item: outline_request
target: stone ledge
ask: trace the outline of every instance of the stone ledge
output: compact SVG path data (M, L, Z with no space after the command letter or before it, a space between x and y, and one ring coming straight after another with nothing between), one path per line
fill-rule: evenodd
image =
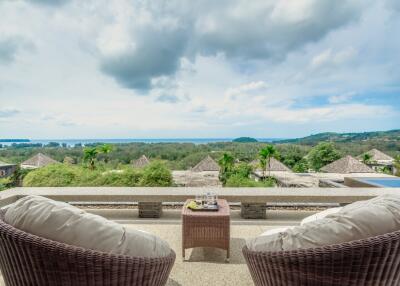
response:
M266 204L264 203L242 203L241 206L241 214L242 218L249 219L266 219Z
M138 205L139 212L138 214L139 218L160 218L162 214L162 203L160 202L139 202Z
M181 188L177 187L165 188L103 187L42 187L30 188L14 188L0 192L0 206L3 206L27 195L40 195L61 201L70 202L88 201L97 202L183 202L190 198L194 198L198 194L206 192L212 192L217 194L219 198L224 199L231 203L235 202L248 203L273 203L277 202L298 203L350 203L361 200L366 200L384 194L399 194L400 188L210 188Z

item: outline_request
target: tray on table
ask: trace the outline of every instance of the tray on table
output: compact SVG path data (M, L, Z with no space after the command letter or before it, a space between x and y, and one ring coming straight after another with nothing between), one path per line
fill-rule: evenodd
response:
M218 211L219 209L219 205L217 204L213 204L215 205L209 205L206 207L207 206L202 206L196 209L188 208L189 209L193 211Z

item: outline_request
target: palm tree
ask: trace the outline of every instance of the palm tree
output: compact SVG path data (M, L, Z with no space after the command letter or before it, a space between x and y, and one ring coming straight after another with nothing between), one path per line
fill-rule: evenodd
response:
M233 156L227 153L224 153L222 157L218 160L218 164L220 165L220 173L219 177L223 184L225 184L230 172L231 172L234 166L234 162L235 160Z
M400 176L400 155L397 155L395 158L394 162L394 166L395 172L394 172L396 176Z
M263 171L263 177L265 178L267 165L268 167L268 172L269 170L268 177L270 177L271 167L271 157L274 157L276 154L276 148L272 145L268 145L259 151L260 165Z
M109 144L105 144L98 146L98 148L97 149L99 153L101 153L105 154L104 162L107 163L108 161L108 157L107 155L111 152L113 151L113 146Z
M362 160L364 164L368 164L371 163L372 155L368 154L370 153L365 153L364 155L363 153Z
M83 149L84 154L83 159L84 161L89 163L89 167L91 170L95 169L95 160L98 153L98 149L95 147L87 147Z

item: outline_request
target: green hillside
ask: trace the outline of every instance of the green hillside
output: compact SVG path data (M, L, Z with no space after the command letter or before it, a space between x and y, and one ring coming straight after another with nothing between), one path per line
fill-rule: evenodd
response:
M379 140L382 141L393 141L397 142L400 141L400 129L395 130L385 131L378 131L358 133L342 133L328 132L316 134L301 138L282 140L275 143L292 143L304 145L315 145L322 141L339 142L346 142L369 141Z

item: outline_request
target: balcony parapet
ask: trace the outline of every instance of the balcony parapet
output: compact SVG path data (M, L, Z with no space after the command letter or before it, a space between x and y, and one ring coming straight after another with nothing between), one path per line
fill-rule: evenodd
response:
M190 198L194 198L198 194L209 192L215 193L221 198L225 199L229 202L252 203L272 203L276 202L297 203L336 203L345 204L368 199L384 194L400 194L400 188L214 188L154 187L149 188L137 187L22 187L20 188L13 188L0 192L0 206L4 206L13 202L27 195L39 195L60 201L71 202L183 202Z

